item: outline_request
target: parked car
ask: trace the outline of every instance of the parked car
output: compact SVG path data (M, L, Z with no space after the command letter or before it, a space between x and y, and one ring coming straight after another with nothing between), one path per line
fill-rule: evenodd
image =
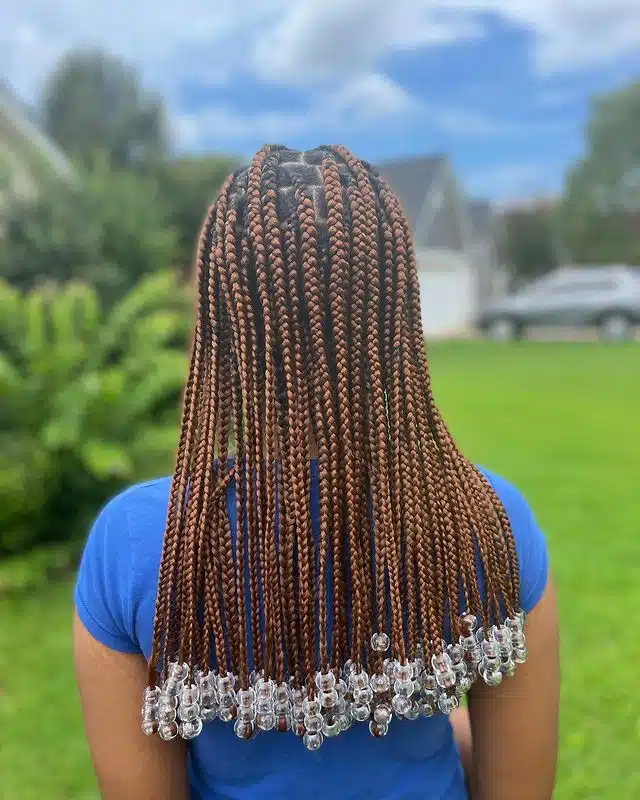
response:
M477 324L484 334L495 339L503 340L519 338L529 329L537 327L598 327L602 339L623 340L633 338L635 326L640 324L640 268L625 266L601 267L563 267L552 272L519 291L494 303L481 314Z

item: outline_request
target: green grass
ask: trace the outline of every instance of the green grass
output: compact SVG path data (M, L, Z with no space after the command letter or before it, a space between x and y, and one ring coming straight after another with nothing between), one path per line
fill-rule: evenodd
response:
M505 346L482 343L454 343L430 348L436 397L458 441L473 459L511 479L524 491L547 535L559 593L562 645L562 681L561 742L557 796L561 800L640 799L640 727L635 676L640 660L640 641L634 626L640 603L640 536L638 532L638 498L640 423L640 347L631 345L525 343ZM77 800L97 797L83 739L72 674L69 634L70 586L65 584L31 597L0 602L0 796L5 800Z

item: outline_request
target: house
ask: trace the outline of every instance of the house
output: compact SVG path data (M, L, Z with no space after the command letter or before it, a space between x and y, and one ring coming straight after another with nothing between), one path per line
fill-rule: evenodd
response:
M377 169L398 196L413 231L421 290L422 318L425 335L432 338L462 335L471 330L480 311L495 297L504 291L504 272L500 269L497 248L497 225L490 204L480 201L468 202L459 186L448 158L442 155L387 160L377 165Z
M43 132L33 112L17 97L6 83L0 80L0 203L5 192L9 191L24 196L31 196L37 192L37 188L44 175L52 175L62 179L69 180L73 178L73 169L69 160L56 144Z

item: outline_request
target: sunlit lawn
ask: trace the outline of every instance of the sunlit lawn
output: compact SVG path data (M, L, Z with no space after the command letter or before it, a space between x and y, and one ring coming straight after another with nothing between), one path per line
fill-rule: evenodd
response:
M525 492L548 536L561 606L563 677L561 752L557 797L561 800L630 800L640 797L640 724L636 676L640 659L640 639L635 628L640 602L640 545L638 483L640 479L640 346L532 343L505 346L476 343L433 346L431 356L436 395L460 443L474 459L511 479ZM62 585L30 598L0 602L0 796L4 800L76 800L97 797L83 740L70 665L70 585Z

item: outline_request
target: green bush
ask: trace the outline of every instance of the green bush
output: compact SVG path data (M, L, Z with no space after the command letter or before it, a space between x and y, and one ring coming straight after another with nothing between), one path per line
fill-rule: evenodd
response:
M169 271L145 278L112 309L104 311L95 289L79 283L44 287L24 293L0 281L0 557L20 553L36 546L80 541L99 505L123 484L167 471L176 442L180 394L186 371L185 343L189 319L189 300L177 277Z
M101 299L113 304L146 275L177 266L180 255L178 233L169 218L170 206L162 195L157 180L128 171L112 169L104 156L98 154L90 168L79 169L75 181L65 182L42 179L36 197L19 196L9 193L0 208L0 278L23 290L32 289L46 279L60 283L79 280L95 286Z

